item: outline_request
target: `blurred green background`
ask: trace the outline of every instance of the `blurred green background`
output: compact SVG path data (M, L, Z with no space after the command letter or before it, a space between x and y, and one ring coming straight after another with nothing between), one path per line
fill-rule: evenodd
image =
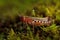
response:
M29 10L29 11L32 10L34 7L37 7L40 11L46 10L47 11L47 15L50 15L54 13L56 14L55 10L59 10L60 11L60 0L0 0L0 17L4 17L10 15L10 16L13 16L17 14L21 14L21 15L28 15L26 13L27 10ZM58 11L57 13L59 13ZM36 13L37 14L37 13ZM50 13L50 14L49 13ZM58 14L57 15L58 15Z
M51 16L52 18L55 16L56 16L56 19L59 20L58 22L60 23L59 21L60 21L60 0L0 0L0 19L3 19L3 20L7 18L8 19L9 17L8 16L10 16L13 20L16 15L25 15L25 16L27 15L27 16L36 16L36 17L40 17L43 12L46 16ZM17 34L14 32L14 30L11 28L11 30L9 30L9 35L7 37L8 40L21 40L21 39L24 40L25 39L25 40L42 40L42 39L45 40L46 39L46 40L58 40L59 39L60 40L60 26L59 27L54 24L52 24L50 27L46 27L46 28L44 27L44 28L42 28L43 31L42 32L41 34L42 36L41 37L38 36L38 34L35 37L33 37L33 34L30 29L28 28L29 31L27 32L27 36L24 36L24 34L23 33L19 33ZM3 34L0 35L0 39L3 40ZM46 34L47 35L49 33L49 35L47 37L44 36ZM36 11L33 11L34 8L36 8ZM24 25L25 28L25 25ZM29 26L26 26L29 27ZM19 28L16 28L19 29ZM53 39L52 39L53 36ZM47 32L45 33L45 32ZM14 20L13 21L14 21ZM8 23L9 23L9 22ZM11 25L10 25L11 26Z

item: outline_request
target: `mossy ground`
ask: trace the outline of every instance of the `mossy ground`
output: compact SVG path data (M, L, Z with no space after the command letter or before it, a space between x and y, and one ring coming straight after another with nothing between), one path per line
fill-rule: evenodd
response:
M60 0L0 0L0 40L5 40L6 39L6 40L60 40ZM19 21L16 22L17 19L15 18L18 17L18 15L31 16L32 17L34 16L34 17L44 17L44 16L50 16L52 18L57 21L53 23L53 22L51 26L48 26L48 27L41 27L40 25L39 29L37 29L37 31L31 31L32 29L30 28L30 25L27 24L27 25L24 24L23 26ZM34 12L33 10L35 10ZM56 25L56 24L58 24ZM34 33L34 32L36 32ZM9 23L10 23L10 24ZM36 34L35 34L36 33Z

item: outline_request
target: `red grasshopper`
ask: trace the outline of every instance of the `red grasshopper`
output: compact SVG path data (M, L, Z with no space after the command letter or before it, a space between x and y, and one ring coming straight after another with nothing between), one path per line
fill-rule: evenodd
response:
M20 16L20 21L22 21L24 23L30 24L31 25L40 26L44 25L49 26L52 22L51 18L49 17L42 18L34 17L22 16Z

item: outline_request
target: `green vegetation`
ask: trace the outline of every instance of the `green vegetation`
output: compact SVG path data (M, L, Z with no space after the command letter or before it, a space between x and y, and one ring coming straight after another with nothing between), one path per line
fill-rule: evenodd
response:
M4 29L5 31L3 31L1 30L1 27L3 27L3 26L0 27L0 31L1 33L0 33L0 40L8 39L7 40L60 40L60 0L0 0L0 23L1 23L3 24L8 21L8 23L6 25L4 25ZM38 30L38 32L37 31L35 35L33 31L31 31L32 29L30 28L30 25L23 25L23 26L21 26L22 24L19 22L19 23L15 23L15 21L18 20L16 19L17 15L32 16L33 17L34 16L34 17L43 17L43 14L44 16L49 16L55 20L57 20L57 22L56 23L55 22L51 26L48 26L48 27L42 27L40 26L41 30ZM24 33L25 30L23 30L25 26L27 27L26 30L28 31L26 33ZM11 19L11 21L13 22L12 24L9 24L9 19ZM56 23L58 22L59 26L56 25ZM18 27L17 25L19 25ZM13 29L13 27L15 28ZM6 34L8 34L7 36ZM6 25L8 25L6 26ZM5 34L5 33L7 33ZM1 25L1 24L0 24ZM7 27L8 26L8 27ZM7 28L6 27L7 27ZM18 31L17 31L18 30ZM1 31L2 31L2 32ZM6 38L5 38L6 37Z

